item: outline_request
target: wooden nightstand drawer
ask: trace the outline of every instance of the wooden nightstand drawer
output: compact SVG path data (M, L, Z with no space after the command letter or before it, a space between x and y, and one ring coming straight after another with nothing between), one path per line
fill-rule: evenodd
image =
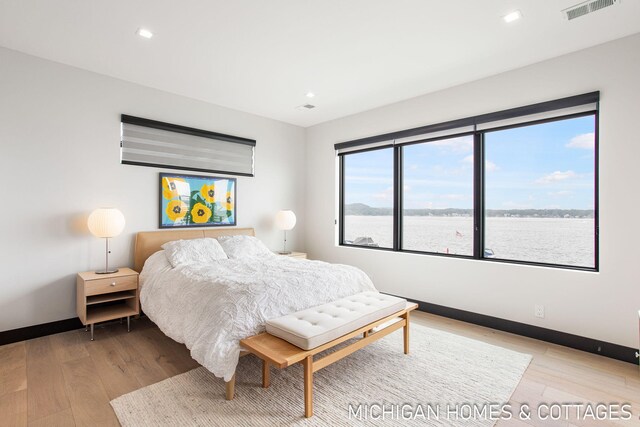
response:
M120 268L117 272L109 274L100 274L93 272L86 272L78 273L76 283L77 301L76 305L78 317L84 325L91 325L91 340L94 340L94 324L106 321L127 318L127 330L130 330L130 316L140 315L138 273L130 268Z
M138 284L137 276L126 276L122 277L117 277L85 281L85 295L89 296L94 295L129 290L136 289Z

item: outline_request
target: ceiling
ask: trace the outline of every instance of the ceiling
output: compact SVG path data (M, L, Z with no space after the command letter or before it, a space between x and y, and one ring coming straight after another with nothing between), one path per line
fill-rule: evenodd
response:
M505 71L640 32L640 1L630 0L571 21L564 20L561 10L580 2L576 0L438 0L131 0L0 0L0 46L177 94L306 127ZM522 11L522 20L507 24L500 18L515 9ZM152 30L154 37L148 40L134 34L140 26ZM315 109L302 111L295 108L308 102L317 105ZM309 90L317 94L312 100L304 96Z

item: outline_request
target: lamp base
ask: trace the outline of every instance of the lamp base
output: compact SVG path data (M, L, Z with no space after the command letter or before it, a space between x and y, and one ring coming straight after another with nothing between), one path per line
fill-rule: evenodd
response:
M290 251L278 251L278 254L283 255L290 255L293 253Z
M95 274L111 274L116 273L120 270L117 269L113 269L115 270L103 270L95 271Z

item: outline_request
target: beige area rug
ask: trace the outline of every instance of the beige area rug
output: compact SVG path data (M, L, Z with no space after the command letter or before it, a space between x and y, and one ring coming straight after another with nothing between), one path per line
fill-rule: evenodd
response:
M224 382L201 367L117 398L110 402L123 426L282 426L290 425L313 426L366 425L453 425L492 426L495 422L487 404L501 405L508 402L530 361L531 356L437 330L413 324L411 332L411 355L403 355L401 329L318 372L314 375L314 416L308 420L303 417L303 372L300 364L282 370L272 369L272 386L267 389L261 388L261 362L253 356L242 357L237 370L236 397L233 401L224 401Z

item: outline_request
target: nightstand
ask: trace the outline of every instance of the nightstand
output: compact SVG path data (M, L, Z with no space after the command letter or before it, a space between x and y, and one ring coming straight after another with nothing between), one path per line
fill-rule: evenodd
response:
M127 329L130 330L130 316L139 315L139 299L138 272L128 268L120 268L118 272L110 274L97 274L93 272L83 272L77 274L77 314L84 326L90 325L91 331L91 340L94 341L94 324L101 322L118 319L127 318Z
M278 252L279 255L302 259L307 259L307 253L299 252L292 252L289 254L279 254Z

